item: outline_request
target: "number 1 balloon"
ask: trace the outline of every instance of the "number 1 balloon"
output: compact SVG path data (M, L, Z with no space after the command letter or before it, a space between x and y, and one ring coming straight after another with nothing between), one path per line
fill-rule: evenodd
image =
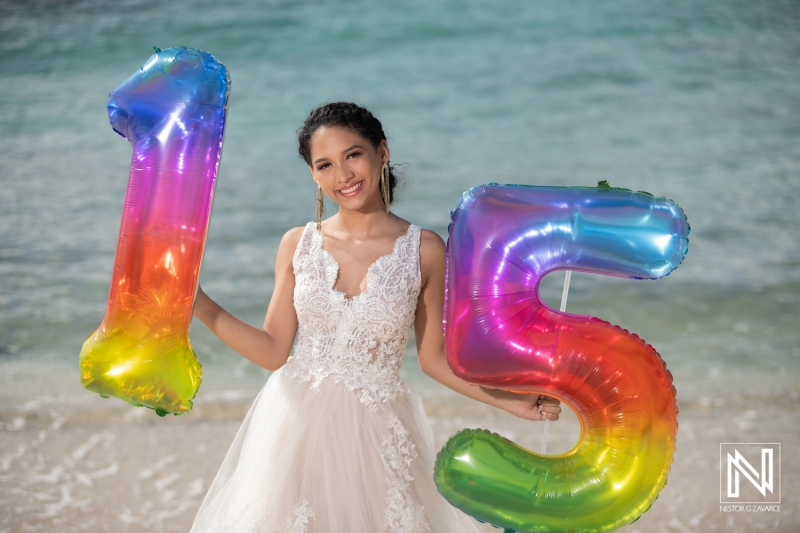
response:
M463 430L451 437L436 459L434 479L440 492L455 506L478 519L514 532L610 532L636 520L653 502L666 482L675 447L677 409L672 377L657 352L637 336L597 318L559 312L543 304L537 291L542 277L555 270L570 270L640 279L657 279L677 268L687 251L689 226L683 211L673 201L643 193L609 187L603 183L597 188L483 185L466 192L453 212L449 230L445 322L448 362L456 374L468 381L490 387L555 396L578 413L582 433L574 449L552 457L534 453L485 430Z
M107 309L100 327L86 340L80 354L81 384L105 397L115 396L133 404L152 408L160 415L189 411L201 381L201 367L189 343L188 332L206 238L221 153L230 86L228 69L207 52L179 47L157 51L140 69L109 94L108 113L112 128L132 144L133 153Z

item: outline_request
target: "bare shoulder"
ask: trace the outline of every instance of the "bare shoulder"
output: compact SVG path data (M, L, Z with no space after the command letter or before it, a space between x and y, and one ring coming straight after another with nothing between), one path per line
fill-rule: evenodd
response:
M296 249L303 233L304 227L300 226L291 229L286 232L281 239L279 246L277 257L277 263L290 266Z
M436 233L427 229L422 229L420 233L420 261L423 287L432 277L436 278L444 276L446 252L446 245L442 238Z
M420 249L421 259L423 255L429 255L434 257L445 256L446 246L444 240L436 233L427 229L421 229L420 236Z
M287 231L284 235L281 240L280 246L283 248L285 246L290 247L293 251L296 247L300 239L305 228L304 226L300 226L291 229Z

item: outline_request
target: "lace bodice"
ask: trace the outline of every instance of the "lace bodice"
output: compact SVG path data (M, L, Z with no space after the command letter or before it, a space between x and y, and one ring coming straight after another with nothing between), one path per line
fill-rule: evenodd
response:
M309 222L304 229L293 258L295 278L294 303L299 322L298 335L293 354L282 371L287 378L308 381L315 387L329 377L344 385L347 390L357 392L362 403L368 406L393 399L397 394L410 390L399 378L400 364L414 318L421 281L419 254L420 228L412 224L404 235L397 239L392 252L377 259L368 269L366 279L367 289L351 299L334 287L340 269L336 259L322 247L323 237L313 222Z

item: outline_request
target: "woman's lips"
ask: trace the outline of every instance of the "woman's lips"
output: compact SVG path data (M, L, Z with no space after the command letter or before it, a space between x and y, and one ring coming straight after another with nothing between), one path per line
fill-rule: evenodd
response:
M347 188L338 190L337 193L344 197L349 197L353 196L359 192L363 185L363 179L357 183Z

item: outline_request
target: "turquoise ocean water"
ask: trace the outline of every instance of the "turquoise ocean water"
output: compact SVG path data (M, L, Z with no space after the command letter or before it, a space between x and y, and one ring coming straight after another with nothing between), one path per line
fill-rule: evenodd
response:
M484 182L587 186L601 181L674 199L686 210L692 227L689 253L683 265L666 279L651 283L575 274L567 310L596 315L638 333L659 351L674 374L679 397L708 397L739 391L761 394L797 390L800 373L800 197L800 7L795 1L692 0L638 1L408 1L388 3L361 1L107 2L73 1L0 2L0 356L4 382L31 380L30 398L53 391L36 391L35 375L77 382L77 356L84 338L99 325L104 312L130 160L130 145L111 131L105 109L107 94L150 57L152 47L187 46L207 50L228 66L233 82L225 144L202 276L204 289L239 317L260 324L271 293L274 258L281 234L313 218L315 188L296 152L295 132L310 109L325 101L352 100L371 108L385 124L394 163L408 163L395 213L445 236L450 211L464 190ZM221 344L200 323L193 324L192 339L209 380L263 380L263 374ZM557 306L563 274L548 277L542 291ZM411 348L405 374L412 383L419 375ZM435 387L421 378L419 387Z

